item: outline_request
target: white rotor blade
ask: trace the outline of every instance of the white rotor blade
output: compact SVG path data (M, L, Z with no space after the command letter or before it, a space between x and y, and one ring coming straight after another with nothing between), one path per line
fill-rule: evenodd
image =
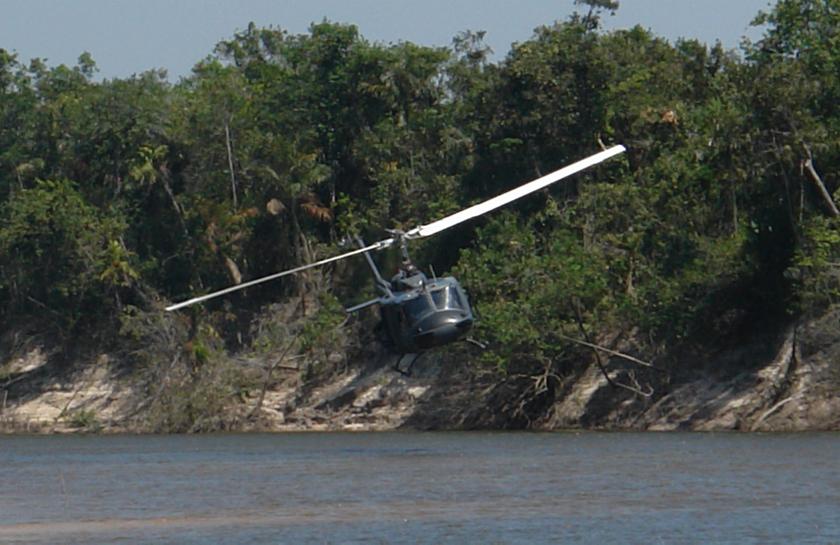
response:
M388 247L394 243L394 238L389 238L367 246L342 254L305 265L239 284L214 292L200 296L166 307L166 311L173 311L190 305L208 300L216 297L252 286L306 270L373 250L379 250Z
M407 238L423 238L437 233L473 218L484 214L547 186L625 151L625 146L617 145L613 147L584 159L539 178L500 195L429 224L416 227L405 233Z

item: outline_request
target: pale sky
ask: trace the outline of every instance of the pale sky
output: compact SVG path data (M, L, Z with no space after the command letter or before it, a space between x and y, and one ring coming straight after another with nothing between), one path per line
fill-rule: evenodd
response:
M99 67L99 78L121 78L150 69L165 68L172 81L189 74L193 65L211 53L216 43L230 37L253 21L259 26L277 26L295 34L306 32L310 24L324 19L357 25L363 37L375 42L409 41L425 45L449 45L453 36L462 30L487 31L486 42L495 50L494 60L504 58L512 43L529 40L535 27L566 19L575 9L573 0L248 0L236 2L224 0L1 0L0 47L18 53L19 60L27 62L34 57L46 58L49 66L61 64L75 65L81 52L89 51ZM710 44L719 39L726 48L737 49L744 35L755 41L762 33L748 25L758 11L770 9L771 0L620 0L620 8L615 16L604 15L605 29L628 28L638 24L671 41L681 37L695 38Z

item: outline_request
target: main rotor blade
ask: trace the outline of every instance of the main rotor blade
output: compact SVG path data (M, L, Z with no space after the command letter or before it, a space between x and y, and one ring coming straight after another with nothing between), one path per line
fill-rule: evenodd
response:
M383 249L393 244L395 239L389 238L367 246L342 254L328 258L312 263L239 284L201 296L168 306L165 310L170 311L176 310L193 304L201 302L242 289L273 280L289 275L301 272L305 270L323 265L370 251Z
M429 224L416 227L406 232L405 236L409 239L426 237L437 233L468 220L487 213L520 198L536 191L621 153L625 152L625 147L620 144L553 172L481 203L475 205Z

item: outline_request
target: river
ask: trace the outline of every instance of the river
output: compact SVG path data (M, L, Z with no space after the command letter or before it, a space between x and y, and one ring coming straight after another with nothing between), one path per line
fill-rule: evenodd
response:
M531 433L307 433L180 436L0 436L0 544L108 544L115 543L196 544L455 544L642 543L771 544L840 543L840 434Z

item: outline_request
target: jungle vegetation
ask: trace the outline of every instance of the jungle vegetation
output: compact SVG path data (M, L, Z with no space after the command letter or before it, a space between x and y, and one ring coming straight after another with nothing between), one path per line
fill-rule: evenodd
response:
M669 42L640 27L605 33L599 23L618 2L583 0L578 14L536 29L533 36L494 62L481 32L463 31L446 47L373 43L351 24L320 21L302 35L252 25L221 43L182 80L171 84L163 71L149 71L125 79L97 80L95 60L83 53L75 66L48 66L37 58L28 63L0 48L0 325L4 330L24 324L73 344L83 337L107 346L128 346L141 361L176 358L183 366L182 394L157 392L154 399L189 405L199 382L236 371L221 355L248 349L314 353L347 350L374 321L359 326L344 321L340 304L363 300L371 291L363 259L262 286L175 315L162 313L164 304L340 252L338 243L352 234L379 241L384 228L408 228L440 217L616 143L627 145L629 153L495 214L411 248L416 261L460 277L481 315L476 334L489 348L471 356L478 366L560 372L581 348L565 340L622 331L650 358L688 340L731 336L821 311L840 297L840 195L840 0L781 0L753 21L764 28L762 39L733 51L691 40Z

